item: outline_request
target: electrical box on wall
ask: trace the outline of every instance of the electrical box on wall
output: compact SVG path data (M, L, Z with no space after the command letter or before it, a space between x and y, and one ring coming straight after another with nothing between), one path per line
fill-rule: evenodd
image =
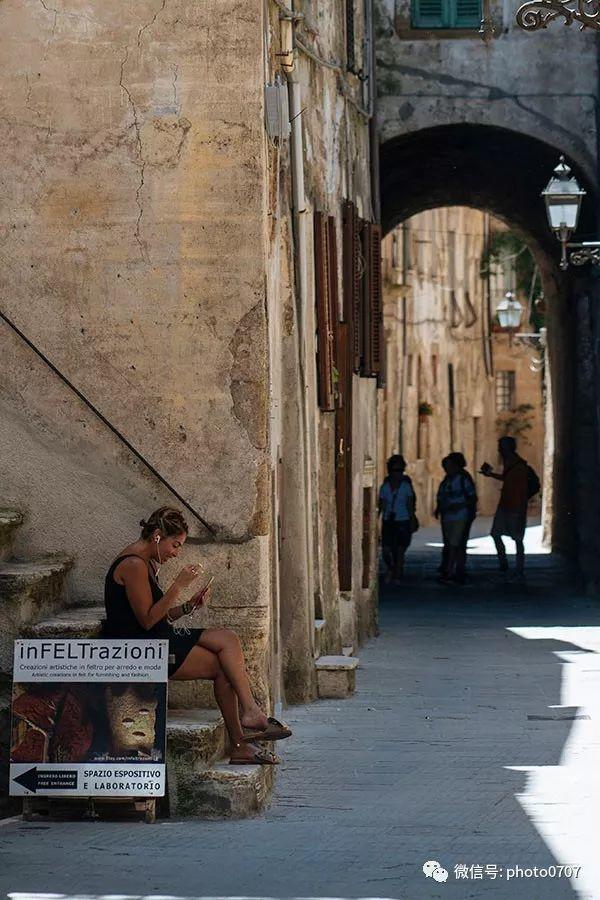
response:
M291 130L289 118L289 110L287 85L277 78L274 83L265 85L265 123L269 137L274 140L285 140L289 138Z

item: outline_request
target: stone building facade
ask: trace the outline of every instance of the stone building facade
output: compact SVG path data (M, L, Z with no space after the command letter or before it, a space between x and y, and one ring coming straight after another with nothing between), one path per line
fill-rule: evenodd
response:
M495 310L503 295L514 286L508 270L485 263L493 230L504 231L506 226L479 210L462 207L447 207L417 214L392 230L383 241L384 315L386 338L386 387L380 399L380 468L384 467L386 457L398 451L405 456L417 496L419 520L426 525L433 524L437 488L443 476L440 460L451 451L462 451L477 485L480 515L493 516L498 498L498 484L476 473L485 460L499 466L496 448L498 437L507 432L518 439L519 449L542 478L544 447L544 411L541 358L536 355L538 342L526 343L499 328ZM540 359L540 365L532 372L532 358ZM531 327L524 321L522 331Z
M374 85L371 3L341 1L195 4L149 0L133 4L66 1L57 5L7 2L0 6L2 33L2 314L2 366L0 450L4 475L1 504L24 513L11 553L19 559L66 553L63 573L69 586L52 607L98 609L105 570L118 550L138 535L138 521L157 505L187 503L191 532L182 561L200 558L215 579L208 621L240 632L258 695L275 703L308 700L317 694L315 658L353 648L375 629L375 549L376 371L348 366L343 399L334 384L333 408L320 398L319 378L333 380L341 365L336 357L323 375L323 358L355 300L359 311L377 287L375 274L367 284L359 271L360 249L377 241L370 166ZM205 684L177 686L170 703L188 709L210 703ZM327 240L316 250L317 219L326 225ZM343 445L338 435L342 406L346 415ZM338 550L346 560L343 581L338 570ZM336 518L348 526L338 544ZM44 618L43 602L31 618Z

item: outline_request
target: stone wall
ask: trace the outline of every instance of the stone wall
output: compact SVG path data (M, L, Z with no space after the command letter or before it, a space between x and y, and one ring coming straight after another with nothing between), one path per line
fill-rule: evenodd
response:
M58 5L8 2L1 4L3 91L2 309L53 364L215 529L215 538L190 514L191 534L182 559L202 558L214 579L212 610L198 615L198 624L228 625L240 631L259 695L291 700L314 697L314 621L317 613L326 619L325 651L340 652L342 644L335 530L335 438L332 415L317 406L312 220L315 209L336 216L341 249L341 201L352 198L365 218L372 219L369 119L371 86L346 70L345 2L303 3L296 33L317 59L340 62L336 71L295 47L295 78L300 84L304 205L294 209L290 141L269 139L265 130L264 85L286 76L280 54L286 25L277 4L226 2L192 7L180 1L143 0L133 5L66 0ZM114 555L138 534L138 521L158 505L180 502L94 413L11 330L3 325L0 454L5 477L1 503L21 507L28 513L15 550L20 555L62 550L75 558L70 585L72 603L101 603L103 574ZM356 378L354 502L356 508L354 587L348 600L357 623L352 644L373 631L375 589L363 589L361 554L364 467L376 456L375 381ZM203 687L177 685L176 705L207 703ZM358 16L356 38L359 56L367 36L368 18ZM165 584L175 572L172 565L163 572Z
M185 558L203 557L214 574L214 622L241 625L254 669L265 669L270 609L268 574L270 503L268 468L268 342L265 285L265 146L263 116L263 5L233 2L192 7L176 0L172 3L62 3L55 8L32 2L2 4L3 137L2 278L3 309L57 367L216 529L218 542L189 548ZM64 550L77 558L70 585L73 601L100 602L104 570L117 551L138 534L138 521L156 506L177 500L11 331L3 326L2 410L8 427L2 428L3 502L25 507L29 514L17 552ZM202 544L209 535L190 514L192 533Z
M271 353L271 412L270 435L274 482L274 519L279 552L273 569L277 586L280 628L279 657L282 695L289 701L303 701L315 695L313 657L315 619L325 619L321 641L321 652L339 654L343 644L357 646L360 640L373 633L376 620L376 568L374 558L370 588L363 590L362 549L363 474L365 462L377 456L376 380L354 378L354 439L352 503L356 525L353 532L353 587L348 596L340 597L337 553L335 471L337 452L335 444L335 414L319 410L316 379L316 331L313 217L316 210L336 218L339 294L342 298L342 203L346 199L354 200L362 217L373 220L369 163L370 147L367 86L346 69L345 3L304 2L296 6L305 18L296 25L296 36L312 57L298 47L292 72L280 66L285 43L278 7L271 8L268 80L291 78L299 84L303 148L304 205L301 212L295 209L291 151L288 141L272 147L269 156L268 216L271 223L268 263ZM364 41L366 21L357 20L357 48ZM375 499L372 491L372 539L375 543ZM322 64L318 60L339 63L339 71Z

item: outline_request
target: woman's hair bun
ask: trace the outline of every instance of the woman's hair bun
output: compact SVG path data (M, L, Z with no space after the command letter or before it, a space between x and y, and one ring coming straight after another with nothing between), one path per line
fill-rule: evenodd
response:
M179 510L166 506L158 509L153 512L147 521L141 519L140 524L142 531L142 538L147 540L158 529L163 537L184 533L188 534L188 525L182 514Z

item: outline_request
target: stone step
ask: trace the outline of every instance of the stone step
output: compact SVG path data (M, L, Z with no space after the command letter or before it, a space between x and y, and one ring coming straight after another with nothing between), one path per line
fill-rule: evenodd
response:
M12 547L15 536L18 529L24 521L24 516L20 511L2 507L0 510L0 562L9 558L12 552Z
M226 751L227 736L222 716L218 710L206 709L191 709L189 710L169 710L167 720L167 741L170 766L197 771L206 769L223 758Z
M206 709L211 708L216 709L216 703L214 699L213 688L212 682L205 680L193 680L189 681L171 681L169 689L169 709L180 710L201 708Z
M52 554L28 561L8 560L0 563L0 672L10 673L12 669L13 653L13 641L20 636L25 627L39 621L44 617L51 616L66 606L68 601L66 576L73 564L73 559L63 554Z
M325 619L315 619L314 624L314 643L313 654L315 659L316 659L323 655L324 648L325 628Z
M207 818L245 818L260 813L269 802L273 783L273 766L233 766L227 762L228 741L223 719L218 711L207 709L188 710L169 710L167 724L167 771L169 810L171 816Z
M355 690L356 669L359 663L359 658L340 655L342 656L322 656L314 662L317 674L317 686L319 699L341 699L352 695Z
M39 639L78 638L100 638L101 622L105 615L104 606L95 606L93 607L73 607L58 613L54 616L25 626L20 630L23 637Z
M262 766L258 765L236 766L223 761L209 768L193 772L186 772L183 777L175 778L175 784L169 773L169 807L171 816L208 818L245 818L257 815L269 805L274 781L274 766Z

